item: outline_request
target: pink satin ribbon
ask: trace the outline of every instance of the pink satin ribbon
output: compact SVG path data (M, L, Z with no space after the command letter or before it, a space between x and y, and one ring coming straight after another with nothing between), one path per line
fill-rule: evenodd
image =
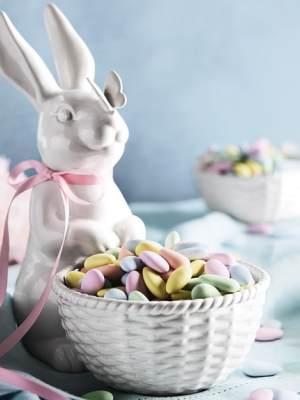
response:
M49 169L41 162L34 160L27 160L15 166L8 176L8 183L17 190L9 206L5 222L0 260L0 308L2 307L6 296L9 259L9 229L8 225L10 209L14 199L22 193L37 186L42 183L48 181L53 181L57 183L61 191L65 214L65 220L63 238L58 254L46 285L38 301L33 309L28 316L14 332L0 344L0 359L16 345L34 324L41 312L46 302L50 292L53 279L56 273L65 241L69 222L69 200L81 205L91 205L99 203L105 194L106 188L106 180L90 171L80 169L76 169L63 172L55 172ZM53 399L63 400L67 398L56 391L35 381L4 368L0 368L0 380L18 387L32 392L46 399L52 400ZM100 185L101 189L101 196L94 202L89 202L80 198L73 193L69 186L70 184L75 185ZM18 183L15 182L20 174L31 168L36 170L36 174Z

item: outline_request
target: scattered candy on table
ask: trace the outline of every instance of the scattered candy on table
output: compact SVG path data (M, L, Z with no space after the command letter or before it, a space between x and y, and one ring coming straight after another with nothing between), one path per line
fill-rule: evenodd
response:
M258 341L273 341L282 338L282 337L284 333L282 329L275 328L271 327L260 327L256 334L255 340Z
M283 153L270 146L269 139L260 139L248 146L228 146L223 149L219 150L215 148L210 148L205 155L200 158L200 169L213 174L232 175L246 178L256 176L273 173L275 170L279 169L283 160Z
M247 400L299 400L299 395L296 393L292 391L282 388L274 388L268 389L270 388L266 389L258 389L251 393Z
M252 223L248 225L247 229L248 233L255 234L266 235L271 235L274 233L274 229L273 225L269 223L262 222L260 223Z
M246 362L245 362L242 369L244 374L251 377L263 377L276 375L281 372L282 372L282 368L279 366L273 363L264 361L248 361Z
M167 300L172 301L212 298L245 290L255 284L251 274L246 267L238 264L234 256L229 253L212 253L206 244L195 241L181 241L178 233L174 231L169 234L165 240L166 248L154 241L137 239L128 241L120 248L109 249L104 253L92 255L86 259L82 270L70 271L65 278L66 284L72 289L87 295L97 296L106 299L137 301L142 302Z

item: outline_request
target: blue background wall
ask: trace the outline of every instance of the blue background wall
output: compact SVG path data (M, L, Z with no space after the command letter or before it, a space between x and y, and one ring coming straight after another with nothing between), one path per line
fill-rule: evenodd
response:
M75 0L56 0L56 4L60 7L89 46L96 60L96 81L101 87L109 69L116 69L123 79L125 91L128 97L128 105L121 112L128 124L131 134L125 154L115 170L115 178L128 200L168 200L195 197L197 193L191 174L197 157L211 142L223 144L249 141L267 135L276 145L284 140L299 141L300 123L300 2L296 0L184 0L104 0L93 1ZM0 152L11 158L13 164L28 158L37 158L36 135L38 116L28 101L0 76ZM54 67L43 21L43 8L47 2L42 0L0 0L0 7L5 10L21 33L42 57L54 74Z

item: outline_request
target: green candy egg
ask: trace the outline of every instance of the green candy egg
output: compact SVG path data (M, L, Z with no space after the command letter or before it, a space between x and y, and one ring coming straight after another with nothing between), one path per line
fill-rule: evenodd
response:
M201 299L217 297L221 296L221 294L218 289L213 286L209 284L203 283L201 283L196 286L193 289L191 293L193 301L195 299Z
M149 302L148 298L142 293L138 291L132 291L129 295L128 300L131 301L140 301Z
M192 278L186 285L183 289L183 290L187 290L191 291L195 286L199 285L199 283L200 283L198 278Z
M105 250L105 254L110 254L115 256L116 258L117 259L119 255L121 248L119 247L114 247L116 248L111 248L106 251Z
M203 275L198 278L200 284L201 283L205 283L209 284L213 286L219 290L228 293L232 293L236 292L240 290L240 284L235 280L234 279L216 275L210 274L207 274Z
M113 396L111 392L100 390L98 391L90 392L83 395L82 397L83 399L92 400L113 400Z

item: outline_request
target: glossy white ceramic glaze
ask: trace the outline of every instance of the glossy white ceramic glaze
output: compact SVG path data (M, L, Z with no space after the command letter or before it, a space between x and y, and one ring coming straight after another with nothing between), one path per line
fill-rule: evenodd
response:
M93 58L88 48L59 9L50 3L45 9L45 19L61 86L60 88L42 60L17 31L5 13L0 12L0 72L24 93L40 113L38 132L38 146L42 160L51 170L64 171L77 168L88 169L107 178L107 189L104 199L97 205L85 206L70 203L70 219L66 242L61 259L59 269L81 264L86 256L104 251L108 248L122 245L126 240L145 237L145 228L143 223L138 217L133 216L125 200L110 175L110 171L122 156L128 137L128 127L116 109L126 104L126 97L122 91L122 83L119 77L114 71L110 71L106 80L103 93L94 82L95 67ZM14 303L17 320L19 324L26 318L41 295L52 268L63 238L64 222L64 210L59 187L53 182L46 182L33 189L30 210L30 224L31 228L26 255L15 288ZM83 364L77 358L76 352L65 336L58 311L54 294L51 293L45 307L37 321L24 339L26 347L32 354L61 371L68 372L83 370ZM73 185L72 189L79 197L92 202L99 198L99 186L77 186Z

